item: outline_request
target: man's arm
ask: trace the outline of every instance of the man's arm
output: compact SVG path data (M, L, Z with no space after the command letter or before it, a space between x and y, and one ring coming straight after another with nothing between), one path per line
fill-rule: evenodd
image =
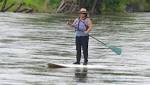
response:
M68 22L67 20L67 25L72 26L70 27L75 27L75 24L77 20L76 19L73 21L69 20Z
M92 29L93 25L91 19L88 19L88 28L86 32L88 32L89 33Z

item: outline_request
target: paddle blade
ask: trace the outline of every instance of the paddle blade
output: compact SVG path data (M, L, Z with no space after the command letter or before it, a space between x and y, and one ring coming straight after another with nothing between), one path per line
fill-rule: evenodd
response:
M120 48L118 48L114 46L106 46L109 48L118 55L121 55L122 51L122 49Z
M122 50L120 49L122 48L112 48L111 50L117 54L117 55L121 55Z

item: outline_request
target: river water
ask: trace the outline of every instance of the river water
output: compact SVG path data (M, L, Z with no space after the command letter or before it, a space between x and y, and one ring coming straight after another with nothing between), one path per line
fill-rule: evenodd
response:
M112 15L94 16L93 19L94 26L93 30L90 34L98 39L108 44L116 46L122 49L122 55L117 55L109 49L104 46L98 42L91 38L89 42L89 64L102 66L102 68L89 69L87 68L60 68L54 69L46 67L48 63L59 63L70 64L74 62L75 60L74 30L65 25L66 20L73 16L62 15L44 14L31 14L9 13L0 13L0 85L149 85L150 83L150 37L150 13L135 13L127 15Z

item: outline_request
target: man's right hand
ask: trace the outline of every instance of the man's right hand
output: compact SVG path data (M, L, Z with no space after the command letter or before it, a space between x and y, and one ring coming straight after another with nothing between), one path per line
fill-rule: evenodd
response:
M72 26L71 22L69 21L67 21L67 25Z

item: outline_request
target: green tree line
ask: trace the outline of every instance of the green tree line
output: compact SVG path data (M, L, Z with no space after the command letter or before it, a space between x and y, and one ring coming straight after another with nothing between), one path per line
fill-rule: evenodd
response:
M49 12L47 13L57 12L59 7L60 9L60 11L65 13L67 11L68 14L70 12L68 11L72 11L71 7L73 8L77 8L72 12L76 11L75 12L80 8L83 7L87 8L90 12L99 14L105 12L140 12L149 12L150 10L150 0L0 0L0 8L1 12L9 11L16 12ZM62 7L59 6L62 5ZM69 9L70 7L70 10L68 10Z

